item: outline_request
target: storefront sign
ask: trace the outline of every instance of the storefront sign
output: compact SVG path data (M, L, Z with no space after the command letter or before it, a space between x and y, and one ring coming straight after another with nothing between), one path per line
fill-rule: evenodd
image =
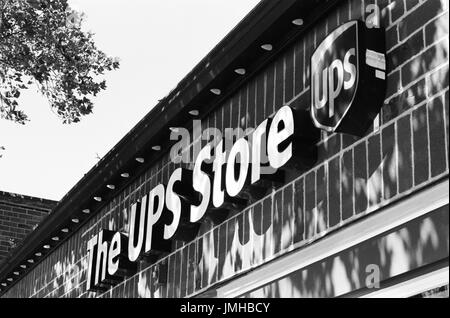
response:
M317 157L316 144L319 138L319 131L316 127L326 130L360 135L364 134L378 113L384 99L385 77L384 41L380 29L367 29L362 22L353 21L343 25L329 35L312 56L312 90L312 106L310 111L294 109L289 106L282 107L273 117L262 122L250 136L238 139L229 150L224 148L224 140L215 145L208 144L198 153L193 170L178 168L171 175L167 185L159 184L126 211L129 216L129 227L127 236L119 232L103 231L91 238L86 246L89 252L89 265L87 279L87 290L103 290L115 284L136 269L136 261L144 257L155 258L170 251L172 239L189 241L196 236L201 221L208 213L212 214L235 208L242 209L247 203L245 194L258 192L266 184L265 179L274 180L260 170L264 165L262 156L267 156L269 168L275 173L287 167L307 170L315 164Z
M284 106L273 117L262 122L253 132L251 138L239 138L229 152L223 150L223 141L214 148L214 156L210 143L201 150L196 160L193 171L182 168L175 169L166 186L159 184L128 209L129 221L129 237L119 232L102 231L88 241L89 261L87 284L88 290L103 290L116 283L135 269L135 262L143 257L155 257L170 250L170 239L189 240L195 237L200 222L208 211L228 207L239 202L246 203L245 198L240 197L241 191L258 185L265 175L261 174L261 143L267 143L267 153L270 165L275 171L285 166L308 168L316 162L315 144L319 136L318 130L314 127L307 112Z

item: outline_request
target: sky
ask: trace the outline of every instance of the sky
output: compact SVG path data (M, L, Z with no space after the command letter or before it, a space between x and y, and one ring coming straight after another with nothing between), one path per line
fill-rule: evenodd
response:
M55 200L60 200L125 134L157 104L158 100L167 95L190 70L257 4L259 0L69 0L71 7L85 13L84 29L95 33L95 40L99 48L109 55L120 59L121 69L106 73L107 89L94 98L94 111L77 124L66 125L52 112L46 99L33 88L22 92L20 106L32 120L23 126L0 118L0 147L4 145L5 149L0 151L0 191L10 192Z

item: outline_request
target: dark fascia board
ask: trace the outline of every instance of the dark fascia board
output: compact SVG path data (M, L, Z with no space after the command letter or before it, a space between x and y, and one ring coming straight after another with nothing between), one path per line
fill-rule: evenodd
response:
M66 194L43 222L24 241L22 245L15 250L0 269L0 280L2 280L45 241L49 239L49 235L75 215L78 215L79 210L98 193L102 193L107 182L121 173L124 166L134 161L136 154L142 154L151 143L161 137L161 131L167 127L167 123L176 121L182 114L187 112L190 103L210 89L210 85L215 79L219 75L245 53L248 48L260 39L261 35L292 8L321 6L328 7L342 0L330 0L326 1L312 0L262 0L257 6L186 76L168 96L164 98L128 133Z

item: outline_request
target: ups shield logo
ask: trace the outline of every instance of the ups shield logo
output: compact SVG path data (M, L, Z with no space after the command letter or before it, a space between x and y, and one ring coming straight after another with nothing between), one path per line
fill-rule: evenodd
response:
M384 100L386 87L385 79L386 73L384 30L380 29L368 29L362 21L351 21L342 25L332 32L317 48L311 58L311 114L316 127L331 132L340 132L359 136L363 136L370 127L380 110Z

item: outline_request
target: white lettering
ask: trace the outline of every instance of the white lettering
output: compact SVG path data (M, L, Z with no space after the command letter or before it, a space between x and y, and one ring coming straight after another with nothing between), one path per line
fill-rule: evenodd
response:
M199 221L204 215L208 207L210 199L211 193L211 183L208 175L201 170L202 163L206 160L211 159L211 145L209 144L200 151L200 152L196 160L194 168L193 177L193 186L194 190L200 193L202 197L201 204L198 206L191 205L190 218L190 222L194 223Z
M261 174L261 165L262 149L261 144L265 144L265 139L263 143L262 138L267 139L266 133L268 120L267 119L262 122L252 134L251 143L252 152L251 161L252 164L251 181L252 184L260 180Z
M145 195L140 202L136 202L131 206L130 219L130 225L128 245L128 257L131 262L136 261L139 257L142 247L144 239L144 230L145 222L147 207L148 195ZM139 213L139 220L138 225L136 221L137 215ZM138 237L136 241L136 236ZM137 236L136 234L137 230Z
M213 164L214 179L213 182L213 203L214 207L220 207L224 202L224 190L222 187L222 182L223 178L222 173L224 163L225 165L226 155L226 151L223 150L224 143L222 140L215 149L215 158Z
M291 158L293 153L292 148L292 143L290 143L284 150L280 151L279 146L294 134L294 121L292 109L288 106L284 106L277 112L270 127L268 141L268 155L270 164L273 168L277 169L281 167L287 163Z
M153 227L158 221L161 217L165 202L164 203L165 193L164 185L160 184L154 188L150 191L149 195L149 205L147 215L147 225L145 249L145 253L148 253L152 247ZM156 199L158 204L155 212L155 203Z
M226 171L226 188L227 192L231 197L235 197L241 191L244 186L247 179L249 163L250 160L249 147L247 140L241 137L235 144L232 148L229 155L228 160ZM239 160L238 165L239 169L236 169L237 158L239 155ZM238 171L238 175L237 179L235 178L236 170Z
M181 203L180 199L176 193L174 193L173 188L175 183L181 181L182 169L178 167L173 173L170 178L167 186L166 195L166 205L168 209L172 212L173 216L172 223L168 225L166 224L164 228L164 239L168 240L168 239L172 238L176 231L178 227L180 219L181 213Z
M350 77L348 80L344 81L344 89L347 90L353 87L355 83L357 74L356 75L357 70L355 65L349 61L352 56L356 56L355 48L351 48L346 54L344 58L344 69L346 73L350 75Z
M117 272L119 268L119 259L116 259L119 254L120 256L121 250L121 234L120 232L116 232L113 237L110 244L110 248L108 256L108 274L111 275L115 275Z

